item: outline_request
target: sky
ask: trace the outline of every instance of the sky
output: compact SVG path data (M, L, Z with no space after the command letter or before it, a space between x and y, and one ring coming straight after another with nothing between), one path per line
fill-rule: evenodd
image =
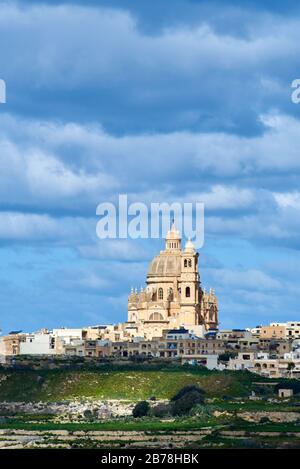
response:
M205 205L205 244L200 250L199 264L202 287L215 288L219 303L220 327L252 327L272 321L300 320L300 185L300 106L291 101L291 82L300 77L300 7L298 1L163 0L36 1L0 1L0 76L7 84L7 103L0 105L0 326L4 334L13 330L33 331L43 327L73 327L120 322L127 319L127 297L131 288L144 286L149 262L163 248L164 240L125 239L101 240L96 237L96 205L109 201L115 203L119 194L128 194L129 201L146 202L203 201Z

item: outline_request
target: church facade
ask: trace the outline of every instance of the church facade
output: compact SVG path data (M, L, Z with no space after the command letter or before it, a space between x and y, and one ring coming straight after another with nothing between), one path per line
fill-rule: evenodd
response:
M180 234L173 223L172 228L167 232L165 249L151 261L147 275L146 286L139 292L132 290L128 300L128 319L126 325L127 330L132 330L133 335L141 335L149 339L160 336L164 330L184 327L196 333L218 328L218 303L213 289L207 293L201 288L198 264L199 255L196 251L192 241L188 241L182 250Z

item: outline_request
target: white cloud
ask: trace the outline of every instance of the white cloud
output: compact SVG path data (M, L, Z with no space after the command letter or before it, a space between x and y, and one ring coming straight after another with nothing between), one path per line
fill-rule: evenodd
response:
M81 242L83 240L92 239L92 235L95 231L92 231L93 221L86 218L72 217L68 217L54 218L47 215L30 214L13 212L0 212L0 240L19 241L39 241L65 243L70 245Z
M207 206L206 235L227 236L226 241L238 238L270 244L282 242L299 250L299 209L298 174L300 167L298 138L300 130L299 120L269 109L271 103L287 110L290 103L290 82L300 60L300 19L268 15L261 21L260 13L255 12L255 19L242 35L224 33L201 21L157 31L151 34L142 32L135 18L124 10L70 5L40 5L20 6L2 1L0 8L1 71L7 82L10 102L24 115L24 109L41 116L45 105L52 107L48 115L59 114L63 108L73 109L71 100L75 98L79 110L88 94L92 106L112 96L121 112L132 108L134 125L139 125L151 108L155 113L149 117L151 132L115 136L97 123L85 124L18 118L0 113L0 207L0 240L28 244L38 242L75 247L83 259L76 258L76 262L90 263L88 271L82 269L56 276L60 286L72 290L72 296L63 294L57 300L55 287L45 301L37 285L27 297L32 311L38 307L57 320L64 314L73 320L73 307L84 316L97 317L98 303L85 302L89 291L103 296L103 308L109 317L112 308L126 310L126 295L118 290L120 285L143 283L146 269L147 252L133 241L112 241L99 245L95 237L96 219L91 219L99 202L114 198L118 192L127 192L138 201L204 200ZM240 313L277 314L288 309L287 304L297 297L297 278L286 295L282 294L283 277L278 266L276 274L263 272L259 267L248 269L206 269L220 296L221 319ZM268 111L260 117L261 134L248 137L251 125L261 109ZM113 109L115 127L125 129L127 120ZM229 128L232 133L198 131L199 128ZM235 114L242 115L244 136L238 135L239 122ZM79 112L73 119L89 119L89 114ZM173 128L188 129L191 123L194 130L173 131ZM32 96L41 97L40 102L32 102ZM14 307L23 313L24 304ZM139 106L138 118L134 113ZM59 108L62 99L67 99Z
M274 197L279 207L284 208L282 209L289 207L300 210L300 193L298 192L289 192L285 193L274 193Z
M105 193L117 188L117 183L113 175L100 171L88 172L84 167L64 161L58 153L54 154L45 143L39 145L30 140L27 145L19 141L16 135L11 134L9 138L0 138L1 151L0 156L0 203L10 205L17 203L24 206L42 207L46 210L52 207L61 208L67 208L75 212L91 200L96 204L99 197ZM30 139L30 133L26 136Z
M232 291L243 290L250 291L254 290L258 291L267 291L278 290L281 288L281 284L278 280L271 277L267 274L259 270L254 269L244 270L218 269L209 269L209 274L213 281L222 286L222 288L229 292L231 288Z
M120 83L136 74L135 82L140 81L138 75L142 74L144 79L154 78L161 79L162 75L176 73L200 83L203 76L217 68L227 73L245 69L250 70L259 67L262 71L270 65L277 65L281 58L286 61L287 56L293 58L299 41L299 20L287 18L284 22L274 16L266 28L260 27L259 23L251 28L247 37L241 37L217 32L208 24L203 21L193 27L187 26L168 28L154 35L146 35L139 30L137 21L128 11L99 7L87 7L72 5L35 5L24 8L3 2L0 6L0 39L2 33L10 45L9 54L15 56L14 65L9 68L9 75L21 82L30 80L39 85L53 83L71 87L97 80L105 83L109 79L116 83ZM24 52L20 57L17 53L20 49ZM4 60L6 55L3 49Z
M262 117L265 127L264 133L255 137L243 137L219 133L203 133L179 132L118 137L105 132L100 126L56 123L44 121L29 121L6 115L0 117L2 133L0 160L0 203L3 211L55 213L94 216L98 203L116 199L118 193L127 192L132 200L145 202L204 201L206 205L206 234L228 233L254 240L270 239L285 241L295 237L299 228L298 217L294 216L299 207L299 196L297 190L291 192L293 181L289 175L299 169L300 162L295 140L300 131L300 122L295 119L275 113ZM280 175L280 186L288 191L274 191L272 177ZM236 212L235 217L225 214L227 210ZM222 211L218 216L212 216L211 211ZM261 189L261 180L258 175L263 179L266 189ZM222 183L214 183L222 175Z
M253 190L249 189L245 189L234 186L213 185L209 192L189 193L186 197L187 200L196 201L203 201L205 204L205 208L209 210L216 210L229 209L238 210L250 208L254 206L258 201L258 194Z
M0 121L3 135L1 145L3 149L0 161L2 172L20 167L20 173L28 172L29 182L39 185L40 176L45 184L44 174L49 174L51 187L54 182L54 188L65 193L82 191L84 187L93 191L96 186L116 187L119 182L125 184L128 179L132 182L152 185L153 180L164 181L170 184L174 175L178 178L185 176L192 180L197 175L205 174L207 178L218 176L225 178L237 177L241 180L263 174L267 176L273 172L298 170L300 166L296 142L300 131L300 123L297 119L273 112L260 118L266 128L261 135L254 137L244 137L217 132L205 133L177 132L137 135L118 137L105 132L101 127L95 125L63 124L15 119L10 116L1 116ZM244 190L243 197L250 196ZM217 185L214 191L220 191Z
M137 240L123 239L106 239L104 240L100 240L94 244L84 245L80 245L78 248L80 254L84 257L101 260L106 259L114 260L133 261L139 261L150 258L150 254L145 247L140 246Z

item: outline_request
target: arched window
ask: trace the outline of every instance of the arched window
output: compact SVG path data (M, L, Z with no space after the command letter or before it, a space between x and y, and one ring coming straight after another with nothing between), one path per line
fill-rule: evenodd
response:
M161 288L159 288L158 292L158 296L161 301L163 298L163 289Z
M185 294L186 298L188 298L190 297L190 287L186 287L186 292L185 290L186 296Z
M188 261L188 266L191 267L192 267L192 261L190 258Z
M164 318L163 317L161 313L155 312L153 313L151 313L149 319L151 321L163 321Z
M187 259L185 259L184 262L184 267L187 267Z

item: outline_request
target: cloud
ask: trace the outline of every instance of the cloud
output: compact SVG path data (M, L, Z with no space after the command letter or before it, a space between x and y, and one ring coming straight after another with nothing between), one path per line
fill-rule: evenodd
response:
M111 289L112 285L108 278L100 275L95 272L89 271L82 269L78 269L77 272L64 271L60 272L56 272L55 279L54 277L53 282L57 288L70 291L74 290L89 293L89 294L93 293L99 295L104 291L106 292Z
M292 192L282 193L274 193L274 197L279 207L284 208L282 209L290 207L294 209L300 210L300 193L296 191Z
M224 180L237 176L242 180L262 174L267 177L275 173L297 170L300 166L295 140L299 132L300 123L297 119L274 112L260 117L265 132L255 137L245 137L218 132L189 132L151 133L118 137L106 132L97 124L83 125L72 123L54 123L50 121L25 120L3 115L0 119L3 134L2 143L5 152L2 158L2 170L5 170L5 161L10 158L10 167L23 165L22 170L28 171L33 183L37 183L39 176L49 171L49 177L55 178L50 182L59 185L59 190L68 195L68 191L80 191L85 184L93 191L95 184L104 185L105 189L121 183L125 184L128 177L131 183L135 180L137 187L157 178L158 182L170 183L174 177L187 176L192 180L204 173L207 177L220 177ZM20 155L21 149L26 152L24 156ZM64 184L59 184L60 178Z
M249 292L253 290L260 291L268 291L268 293L273 290L277 291L280 289L281 285L279 281L270 277L270 276L263 272L255 269L244 270L238 269L233 270L227 269L214 269L207 274L210 275L211 280L218 285L222 284L222 289L226 289L228 291L232 290L236 292L237 291L242 290Z
M14 64L14 71L26 63L26 69L34 71L33 84L43 85L55 82L55 86L66 85L65 73L67 72L69 86L99 80L106 83L108 78L113 78L114 82L121 83L137 71L145 75L150 73L151 77L158 78L159 72L168 76L175 71L186 77L199 80L202 74L215 70L216 64L226 72L240 71L244 68L261 67L281 57L292 56L294 52L289 47L298 35L298 19L289 19L284 22L274 16L265 29L265 23L251 24L247 37L243 37L215 30L212 25L203 20L192 26L188 24L166 27L155 34L148 35L139 30L136 18L128 10L97 7L85 7L81 5L36 5L23 8L3 3L1 7L0 31L8 37L14 37L10 50L11 53L19 49L25 38L30 49L25 48L23 56ZM18 77L19 80L25 79L24 74ZM137 76L136 83L141 78ZM272 34L276 29L277 35ZM48 41L50 35L52 40Z
M63 160L59 152L54 153L48 144L43 139L43 132L41 131L39 144L33 136L33 129L30 129L30 123L20 121L19 125L24 133L29 132L25 135L26 143L18 134L16 120L14 122L16 133L0 138L1 151L0 158L0 203L9 207L18 204L23 207L31 207L49 209L53 206L68 209L72 212L78 211L92 199L96 205L97 198L103 193L116 188L117 184L113 175L100 170L90 172L83 166ZM76 152L76 132L72 145ZM35 122L35 129L38 133L38 124Z
M0 207L9 221L2 229L2 239L29 239L31 234L33 239L54 239L57 232L57 239L70 239L70 232L77 232L74 238L81 240L81 250L87 254L93 250L96 256L110 256L113 250L122 256L125 244L115 242L114 249L100 252L96 247L87 247L95 235L96 207L100 202L112 201L117 203L117 193L128 193L130 202L185 202L203 201L206 208L206 236L221 234L233 235L257 242L266 240L283 241L298 249L298 180L291 175L299 170L299 161L297 149L294 143L300 129L300 122L293 118L275 113L260 117L265 126L264 133L259 136L247 137L214 132L210 133L175 132L167 134L149 134L118 137L105 132L101 126L94 124L85 125L21 119L8 115L1 116L2 134L0 161ZM128 246L127 257L136 257L133 249ZM82 228L83 218L87 218L86 228ZM17 224L25 227L18 234ZM276 181L280 174L280 192Z
M138 240L122 239L124 240L116 239L106 239L104 240L98 240L98 242L93 244L83 245L78 246L78 250L81 255L86 258L102 260L112 260L136 262L143 261L150 258L151 254L145 245L141 245Z
M296 258L300 249L299 236L299 108L290 102L291 82L297 75L299 56L299 11L288 12L287 4L265 7L252 2L242 9L230 1L222 2L221 9L211 2L176 2L171 9L161 5L156 9L126 0L107 2L71 2L67 4L32 2L0 3L1 78L6 79L8 100L0 115L0 232L2 271L12 280L0 290L0 307L11 312L5 319L5 328L16 318L30 328L47 320L50 327L62 321L71 325L93 322L123 320L126 315L126 297L130 288L144 283L148 262L163 246L149 242L110 240L101 243L96 237L96 205L106 201L116 202L119 193L127 193L130 201L146 202L204 201L206 209L204 255L208 260L200 276L211 286L216 288L219 297L221 321L234 326L263 318L276 319L298 309L298 271L291 268L290 257ZM48 252L52 262L39 263Z
M85 218L73 217L55 218L45 215L10 212L0 212L0 240L14 242L38 242L53 243L69 245L73 245L83 240L92 239L92 221Z
M236 328L238 324L242 324L246 327L252 327L258 324L266 324L274 320L282 321L294 318L297 313L295 306L299 300L299 293L297 276L286 276L285 268L281 269L281 263L278 262L276 266L275 264L258 268L224 267L220 269L209 268L204 271L205 285L214 286L218 298L221 327L231 327Z
M290 83L297 68L299 49L299 16L289 17L258 11L247 14L240 9L229 6L222 8L223 22L226 16L232 28L220 27L221 21L215 21L208 9L197 16L197 20L177 23L173 21L149 33L141 27L137 16L130 7L107 8L102 5L61 5L39 4L23 6L16 4L0 3L0 43L9 43L9 49L2 49L2 72L8 84L8 103L20 112L86 121L91 115L105 123L106 128L125 134L126 130L144 132L150 128L159 131L194 129L219 129L249 134L261 131L256 114L266 112L275 101L279 108L286 113L295 114L295 109L290 102ZM240 27L241 18L245 28Z
M255 191L248 188L241 188L234 186L216 185L212 185L209 192L189 193L185 198L192 201L194 200L203 201L205 204L205 208L210 211L217 210L235 210L237 211L254 208L259 201L260 191ZM261 194L262 196L268 197L268 194Z

